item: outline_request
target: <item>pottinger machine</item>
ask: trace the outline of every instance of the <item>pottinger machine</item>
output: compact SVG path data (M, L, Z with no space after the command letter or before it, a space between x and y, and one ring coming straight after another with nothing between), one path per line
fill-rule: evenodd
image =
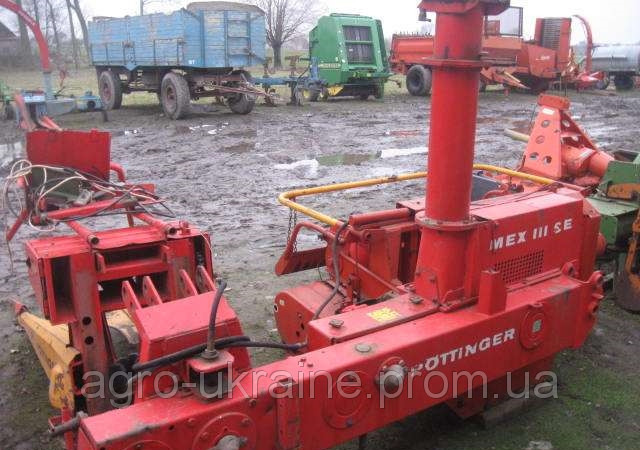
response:
M472 175L479 75L484 64L481 50L483 18L509 7L509 0L424 0L419 8L437 13L438 33L431 65L434 71L427 197L400 201L393 209L352 215L342 221L302 206L294 200L307 195L426 177L422 173L294 191L281 195L282 203L329 226L304 221L297 225L275 271L280 275L326 265L332 278L293 288L276 295L274 309L283 344L259 343L247 338L224 293L224 282L214 282L209 238L185 222L164 221L151 214L160 201L152 185L129 185L119 167L109 164L108 139L99 133L73 134L42 131L28 136L30 165L16 182L26 189L29 212L21 217L33 224L66 223L76 234L27 242L29 274L46 319L40 319L17 304L17 312L51 380L50 399L63 412L52 421L54 435L63 435L68 449L118 450L123 449L319 449L331 447L443 402L464 418L472 416L526 388L526 379L541 383L559 351L581 346L593 327L602 294L602 274L594 272L600 217L577 188L541 177L488 166L474 167L537 182L538 188L494 197L486 194L501 188L496 181ZM139 340L136 353L119 355L110 333L110 312L126 309ZM130 219L129 228L93 231L78 220L120 213ZM290 352L286 358L261 367L252 367L248 347L276 347ZM293 243L302 229L312 229L326 241L326 246L299 251ZM97 381L120 374L107 390ZM108 182L110 168L119 174L120 183ZM59 189L60 180L73 177L78 181Z

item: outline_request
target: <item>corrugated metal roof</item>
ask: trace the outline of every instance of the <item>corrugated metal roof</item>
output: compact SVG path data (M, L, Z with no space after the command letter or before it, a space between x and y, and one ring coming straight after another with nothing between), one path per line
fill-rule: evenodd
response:
M0 22L0 39L17 39L17 38L16 34L11 31L4 23Z
M187 10L192 11L197 11L201 10L210 11L222 11L226 10L231 11L243 11L265 13L262 9L257 6L243 3L223 1L211 1L207 2L195 2L191 3L187 6Z

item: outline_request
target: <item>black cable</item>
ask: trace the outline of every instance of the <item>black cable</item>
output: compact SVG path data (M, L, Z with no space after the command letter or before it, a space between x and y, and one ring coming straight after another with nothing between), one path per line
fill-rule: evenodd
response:
M335 281L333 282L335 283L333 291L317 310L313 316L312 320L318 319L321 314L331 302L336 295L338 294L340 286L340 277L339 256L338 251L340 236L348 226L348 222L345 222L337 232L335 236L334 241L332 245L333 265Z
M239 341L231 343L218 346L216 346L220 349L233 348L265 348L276 349L294 352L306 347L308 345L305 343L291 344L282 344L265 342L243 341Z
M202 344L197 346L191 347L153 360L142 363L137 363L132 366L132 371L137 373L152 370L162 366L170 365L195 356L200 354L207 348L207 344ZM250 338L243 336L231 336L231 337L218 339L215 344L216 348L227 348L223 346L238 342L250 342Z
M222 297L225 290L227 286L227 281L221 280L219 285L216 291L211 310L208 331L206 352L210 354L215 353L215 342L216 326L217 314Z

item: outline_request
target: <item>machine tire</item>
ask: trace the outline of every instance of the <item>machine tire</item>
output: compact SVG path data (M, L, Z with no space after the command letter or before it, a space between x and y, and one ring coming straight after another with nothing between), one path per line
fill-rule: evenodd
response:
M6 121L10 121L15 119L15 111L13 105L9 102L8 102L4 104L4 105L2 113L2 119Z
M529 92L530 94L537 95L543 94L545 92L549 90L550 86L550 82L546 80L542 79L538 79L540 80L535 80L531 85Z
M385 83L380 83L375 87L374 92L374 97L378 100L380 100L384 98L385 92Z
M487 88L487 83L483 82L485 81L480 80L479 85L479 92L481 93L486 92Z
M431 91L432 77L431 70L419 65L414 65L408 70L406 78L406 83L407 89L412 96L425 96Z
M602 90L606 90L610 86L611 80L609 74L605 74L605 76L603 80L599 80L597 84L596 85L597 89Z
M111 71L107 71L100 72L99 79L99 90L102 103L105 110L116 110L121 108L123 96L122 85L118 76Z
M244 94L238 94L228 98L227 102L229 107L233 113L241 115L246 115L251 113L254 108L256 100L255 97Z
M632 76L624 74L626 75L615 75L614 82L615 86L618 91L626 91L634 89L634 80Z
M365 101L369 100L370 94L366 93L367 94L363 93L359 95L360 100Z
M161 88L161 103L166 116L173 120L179 120L185 117L188 113L190 109L190 104L191 96L187 80L181 75L177 73L171 72L165 75L162 81Z
M321 94L322 93L321 89L310 89L308 92L308 100L311 102L317 102L320 100Z

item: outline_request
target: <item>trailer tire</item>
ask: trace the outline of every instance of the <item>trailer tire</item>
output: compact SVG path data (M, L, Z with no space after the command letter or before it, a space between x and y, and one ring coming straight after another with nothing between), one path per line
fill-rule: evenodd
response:
M13 105L9 102L5 102L3 109L2 115L2 119L6 121L10 121L15 119L15 111Z
M634 80L632 76L625 74L623 75L616 75L614 79L614 83L617 90L622 91L626 91L634 89Z
M320 100L321 94L321 90L317 90L314 89L310 90L308 96L308 100L311 102L317 102Z
M597 89L602 90L607 90L610 85L611 80L609 75L605 73L604 79L598 81L596 85Z
M105 110L116 110L121 108L123 98L122 85L118 75L109 70L105 70L99 74L99 87L100 97Z
M228 98L227 102L229 107L233 113L241 115L246 115L251 113L255 106L256 98L247 94L237 94L233 96Z
M412 96L425 96L431 91L432 77L431 70L420 65L413 65L407 73L406 80L407 89Z
M161 88L161 103L166 116L173 120L178 120L182 119L189 113L191 96L187 80L181 75L177 73L171 72L165 75L162 81Z

